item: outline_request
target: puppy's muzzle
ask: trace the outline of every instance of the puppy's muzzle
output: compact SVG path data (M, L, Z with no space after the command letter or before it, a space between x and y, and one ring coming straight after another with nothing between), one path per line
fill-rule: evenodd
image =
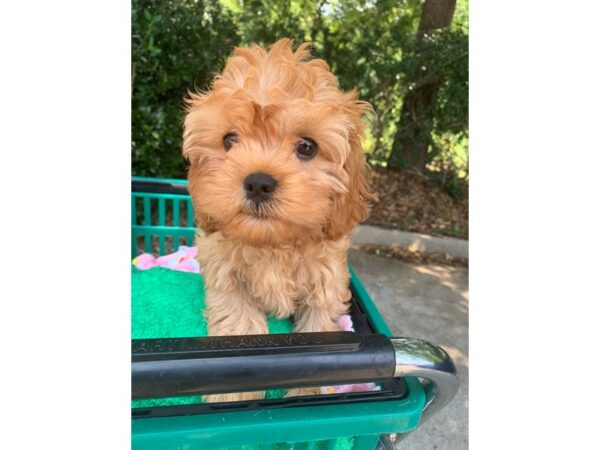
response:
M268 174L261 172L255 172L246 177L243 184L247 199L257 205L270 199L273 195L277 188L278 183L273 177Z

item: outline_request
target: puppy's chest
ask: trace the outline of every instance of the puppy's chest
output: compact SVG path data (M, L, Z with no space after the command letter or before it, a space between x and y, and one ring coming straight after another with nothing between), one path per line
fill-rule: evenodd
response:
M256 247L224 239L220 232L197 239L198 253L197 257L208 289L224 291L236 289L236 285L242 284L246 292L260 308L281 318L290 316L301 304L323 297L325 292L342 298L347 287L346 253L349 243L347 239L316 243L312 246L280 248Z
M286 317L293 314L298 304L307 297L313 288L307 268L312 263L304 260L291 252L265 252L246 258L238 274L252 298L265 310L279 317Z

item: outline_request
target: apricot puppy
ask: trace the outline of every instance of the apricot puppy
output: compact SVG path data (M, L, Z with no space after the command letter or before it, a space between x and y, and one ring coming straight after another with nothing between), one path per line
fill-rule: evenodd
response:
M337 80L323 60L311 58L306 43L293 52L291 40L282 39L267 50L255 45L236 49L221 74L216 77L209 92L190 94L185 122L183 153L190 163L188 180L199 230L196 243L206 289L206 316L210 335L268 334L266 315L271 314L279 318L293 317L296 332L338 331L337 321L347 310L350 297L347 261L348 237L353 228L368 216L368 205L372 197L365 178L366 165L362 145L363 127L361 116L370 109L369 104L357 100L357 91L345 92L338 89ZM260 398L261 392L210 396L209 401Z

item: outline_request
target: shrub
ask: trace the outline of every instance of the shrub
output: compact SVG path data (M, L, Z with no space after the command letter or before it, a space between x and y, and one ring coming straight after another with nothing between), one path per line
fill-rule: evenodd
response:
M206 88L213 74L219 70L232 49L239 41L231 15L218 2L199 0L133 0L132 5L132 171L133 175L172 177L185 177L185 159L181 156L182 124L184 113L183 99L189 90Z

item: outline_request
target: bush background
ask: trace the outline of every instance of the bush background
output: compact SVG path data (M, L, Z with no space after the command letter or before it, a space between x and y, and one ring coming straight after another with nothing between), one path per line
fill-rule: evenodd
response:
M267 45L282 37L290 37L298 44L307 40L313 44L313 54L327 61L344 89L358 88L362 99L373 104L376 113L366 118L368 125L365 147L369 164L380 170L401 170L418 173L441 187L456 199L464 199L468 180L468 0L295 0L287 1L265 0L132 0L132 174L142 176L185 177L186 166L180 152L182 139L183 99L188 91L207 88L213 75L222 68L233 47L254 42ZM451 14L449 26L423 32L424 14L435 21L436 15ZM422 108L418 102L427 89L434 91L431 101ZM424 160L415 162L409 157L416 149L423 148ZM417 98L417 112L408 113L408 106Z

